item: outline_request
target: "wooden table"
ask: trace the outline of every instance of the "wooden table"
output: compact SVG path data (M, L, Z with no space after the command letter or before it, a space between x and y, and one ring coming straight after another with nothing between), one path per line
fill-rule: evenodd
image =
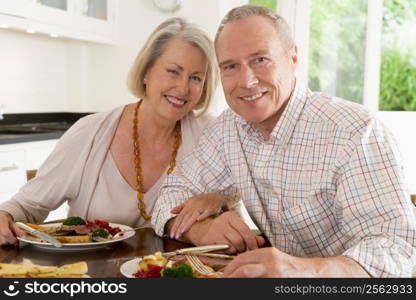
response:
M94 278L113 277L124 277L120 272L120 267L123 263L136 257L153 253L157 251L171 251L180 248L190 247L190 245L173 240L167 239L162 239L155 235L154 230L146 228L136 231L136 235L131 238L91 252L77 253L51 253L45 252L30 245L22 243L18 246L6 246L0 247L0 262L5 263L28 264L51 265L55 266L82 261L88 262L88 275Z

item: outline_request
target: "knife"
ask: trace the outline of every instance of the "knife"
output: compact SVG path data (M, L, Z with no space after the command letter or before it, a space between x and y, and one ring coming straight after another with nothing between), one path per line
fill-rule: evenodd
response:
M62 243L58 241L58 240L46 233L32 228L29 226L21 222L16 222L16 224L17 226L30 234L35 236L43 240L48 242L56 247L62 247Z
M175 250L176 251L162 253L163 256L170 256L183 254L190 253L203 253L220 250L224 250L229 248L229 245L208 245L206 246L202 246L186 248Z

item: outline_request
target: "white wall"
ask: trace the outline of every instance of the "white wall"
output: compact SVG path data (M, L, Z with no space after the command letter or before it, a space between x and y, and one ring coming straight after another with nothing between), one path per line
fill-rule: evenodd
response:
M119 43L115 46L110 46L74 40L55 38L4 29L0 29L0 104L5 104L5 113L67 111L103 111L135 100L129 93L126 87L126 76L131 64L144 41L155 27L164 20L173 16L180 16L198 24L213 38L221 18L230 8L247 2L247 0L185 0L182 9L174 14L163 13L156 9L150 0L119 0L119 22L118 27ZM220 88L215 101L214 111L220 111L226 107Z
M67 43L63 40L54 39L41 36L36 36L16 31L12 31L1 29L0 34L0 104L5 104L5 112L16 112L59 111L63 109L67 100L67 61L66 57L67 53Z

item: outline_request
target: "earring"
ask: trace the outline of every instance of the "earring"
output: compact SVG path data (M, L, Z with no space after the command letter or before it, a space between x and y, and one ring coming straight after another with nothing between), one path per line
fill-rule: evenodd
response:
M147 79L148 78L144 77L143 82L145 84L147 84Z

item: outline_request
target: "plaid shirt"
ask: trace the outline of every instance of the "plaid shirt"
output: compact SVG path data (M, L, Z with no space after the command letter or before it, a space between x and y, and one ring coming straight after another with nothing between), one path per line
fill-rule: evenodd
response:
M399 153L393 138L388 130L359 105L306 90L298 86L294 91L289 103L274 129L269 140L265 141L257 129L230 110L225 111L214 124L205 130L195 150L183 160L161 189L152 220L157 234L162 235L166 222L171 218L170 209L188 198L202 193L219 192L227 195L238 192L253 220L275 247L294 256L307 257L324 257L344 255L354 259L373 277L410 277L416 275L416 227L415 210L411 202L403 176L402 166L399 160Z

